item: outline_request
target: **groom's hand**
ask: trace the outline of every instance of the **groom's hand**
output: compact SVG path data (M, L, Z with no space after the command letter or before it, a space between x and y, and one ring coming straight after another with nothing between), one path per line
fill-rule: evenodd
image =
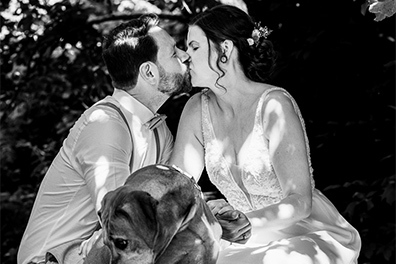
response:
M103 240L102 229L98 229L100 230L95 231L91 237L81 243L78 254L81 255L82 255L83 259L85 259L91 250L95 243L99 243L101 242L104 243L101 241L99 242L99 240Z

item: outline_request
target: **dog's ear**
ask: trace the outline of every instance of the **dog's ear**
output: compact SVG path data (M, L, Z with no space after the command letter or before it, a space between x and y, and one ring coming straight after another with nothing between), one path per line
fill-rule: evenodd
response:
M122 209L128 213L131 218L131 226L133 226L136 232L145 240L146 244L152 247L154 243L158 231L157 218L157 211L158 201L153 198L149 193L142 191L134 191L129 194L128 198L128 202L123 204Z
M122 187L119 188L108 192L103 198L101 204L101 208L98 212L99 219L100 217L103 222L103 218L106 218L109 210L110 209L113 207L111 205L117 194Z
M106 205L105 199L103 199L101 205L101 207L97 213L99 221L100 226L103 227L103 215L104 215L103 211Z
M158 201L153 198L149 193L142 191L133 191L130 195L128 201L129 199L130 204L133 205L134 209L137 210L133 213L136 215L142 220L151 222L155 222L156 220L156 211L158 203Z
M100 210L97 213L99 218L100 224L102 228L104 233L103 238L104 244L108 246L110 245L110 243L106 234L108 230L109 226L109 224L110 216L114 214L115 207L111 205L115 204L114 203L114 200L118 191L117 190L110 191L103 197Z

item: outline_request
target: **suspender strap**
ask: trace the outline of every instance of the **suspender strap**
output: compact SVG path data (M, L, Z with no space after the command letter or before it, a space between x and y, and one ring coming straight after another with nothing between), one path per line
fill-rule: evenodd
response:
M160 144L158 132L157 128L154 128L153 132L154 132L156 143L156 163L159 163L160 159L159 161L160 156L159 158L160 154Z
M122 118L127 126L131 139L132 148L131 153L130 163L129 164L130 168L130 172L132 172L133 164L133 138L131 130L129 125L125 116L119 108L114 104L110 102L103 102L96 105L102 105L110 107L116 110Z
M98 104L99 105L104 105L112 108L116 110L120 115L126 124L128 128L128 130L130 134L132 146L133 146L133 138L131 130L128 124L127 120L125 116L119 108L114 104L110 102L103 102ZM159 136L157 128L154 128L153 132L154 132L155 139L156 143L156 163L159 163L160 159L160 143ZM132 173L133 159L133 150L132 148L130 163L130 170Z

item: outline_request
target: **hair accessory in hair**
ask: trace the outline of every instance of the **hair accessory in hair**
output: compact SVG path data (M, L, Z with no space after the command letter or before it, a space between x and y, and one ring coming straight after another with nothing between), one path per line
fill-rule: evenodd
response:
M258 23L255 23L255 27L253 31L252 32L252 38L248 38L247 41L249 44L249 46L253 46L251 45L255 44L257 45L261 37L264 37L266 40L269 35L273 31L269 29L268 28L267 26L261 27L261 22Z

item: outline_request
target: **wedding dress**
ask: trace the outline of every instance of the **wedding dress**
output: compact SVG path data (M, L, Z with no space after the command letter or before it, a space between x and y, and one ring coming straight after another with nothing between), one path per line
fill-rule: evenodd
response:
M210 180L226 198L229 203L236 209L245 213L265 207L278 202L283 198L282 190L270 160L267 140L264 136L262 110L263 103L268 94L273 91L281 91L290 98L299 117L304 131L309 164L312 187L312 212L310 216L282 230L276 230L268 228L253 228L251 237L247 243L243 245L235 243L230 244L223 240L224 247L219 255L218 264L241 264L246 263L251 264L260 263L269 264L278 263L309 264L313 263L326 264L348 264L356 263L361 246L360 236L356 229L347 222L329 200L316 188L314 183L310 158L308 140L305 129L305 125L298 107L295 101L287 91L281 88L270 88L263 93L257 106L253 131L249 138L248 149L243 151L249 155L239 165L231 164L224 158L221 149L221 143L217 141L210 115L208 101L208 90L202 91L202 124L205 152L205 165ZM241 179L247 193L237 184L233 176L236 172Z

